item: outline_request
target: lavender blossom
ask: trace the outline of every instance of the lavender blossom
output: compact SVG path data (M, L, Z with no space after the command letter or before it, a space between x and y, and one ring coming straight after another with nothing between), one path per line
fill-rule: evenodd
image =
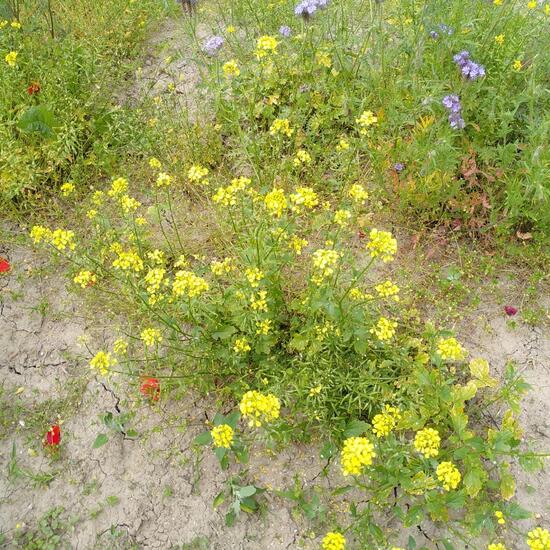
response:
M296 6L294 11L296 16L301 16L307 19L315 13L319 9L325 8L328 4L328 0L301 0Z
M454 30L450 27L444 24L440 24L439 27L442 33L447 34L445 35L451 36L454 32Z
M292 33L290 27L284 25L279 28L279 34L284 37L290 37Z
M439 37L439 33L433 30L431 31L430 31L429 35L433 40L437 40Z
M219 36L211 36L204 42L202 48L205 53L211 57L215 56L220 49L224 43L223 37Z
M469 62L470 62L470 55L468 51L464 50L453 56L453 61L461 68Z
M468 51L463 51L453 56L453 60L459 67L463 75L471 80L475 80L478 78L485 76L485 68L481 65L474 62L470 59L470 55Z
M461 112L451 112L453 113L449 114L448 118L451 128L456 129L463 129L465 126L465 122L462 117L460 113Z
M395 171L399 173L405 169L405 164L404 164L400 162L396 162L393 167Z
M460 112L461 108L460 100L458 96L454 94L451 94L444 97L442 101L443 106L447 109L452 113L456 113Z

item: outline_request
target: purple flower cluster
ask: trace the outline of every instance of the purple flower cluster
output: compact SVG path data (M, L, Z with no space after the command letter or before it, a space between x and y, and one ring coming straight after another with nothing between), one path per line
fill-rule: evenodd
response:
M444 97L442 101L443 106L450 112L448 118L451 128L456 129L463 129L465 126L465 122L461 115L461 106L460 99L456 94L451 94Z
M304 17L306 19L313 15L316 11L320 9L324 9L328 4L329 0L301 0L296 6L294 11L295 15Z
M470 55L468 51L461 51L461 52L453 56L454 62L458 65L461 70L462 74L466 77L471 80L475 80L478 78L485 76L485 68L481 65L474 62L470 59Z
M444 24L440 24L439 27L439 32L434 30L430 31L430 37L435 40L439 38L439 34L441 33L450 36L454 33L454 30L450 27Z
M279 34L284 37L290 37L292 33L290 27L284 25L279 28Z
M223 37L214 35L208 38L203 44L202 50L209 56L215 56L220 49L224 43Z
M405 168L405 164L400 162L398 162L394 164L394 170L399 173L400 172L402 172Z

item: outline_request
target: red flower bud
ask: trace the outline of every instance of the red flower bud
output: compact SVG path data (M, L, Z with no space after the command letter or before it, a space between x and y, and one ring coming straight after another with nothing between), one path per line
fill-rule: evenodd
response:
M509 305L505 305L507 306L504 306L504 310L507 316L512 316L516 315L518 311L517 308L514 307Z
M28 86L27 91L29 95L32 95L40 92L41 88L39 83L37 82L30 82L32 83Z
M10 263L5 259L0 257L0 273L6 273L10 271L11 269Z
M60 444L61 438L61 431L59 425L52 425L46 434L45 445L54 447Z
M157 378L147 378L143 380L143 381L140 387L140 393L146 397L154 401L158 401L160 394L160 384Z

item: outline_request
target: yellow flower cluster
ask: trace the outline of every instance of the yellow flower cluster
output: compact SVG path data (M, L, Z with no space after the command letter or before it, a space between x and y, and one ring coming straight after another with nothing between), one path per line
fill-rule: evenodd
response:
M375 228L370 231L369 236L369 241L367 244L367 248L370 252L371 258L380 257L384 263L392 260L397 251L397 242L390 232L380 231Z
M325 535L322 541L322 550L345 550L346 539L342 534L335 532L330 532Z
M33 226L30 232L30 236L35 244L39 244L43 241L48 242L51 236L51 232L49 229L42 226Z
M350 437L344 441L344 445L341 454L341 463L344 476L351 475L360 475L365 467L371 465L376 455L373 444L366 437Z
M355 203L361 204L365 202L368 198L369 194L361 184L353 184L350 188L348 192L349 197L353 199Z
M267 335L271 331L272 325L272 320L268 319L265 320L256 322L257 329L256 332L257 335Z
M342 138L341 138L336 146L336 150L339 151L344 151L348 149L349 149L350 145L349 143L346 139Z
M418 431L415 436L414 445L415 449L427 458L436 457L439 453L441 439L438 431L432 428L425 428Z
M438 355L440 355L442 359L446 360L457 361L464 359L465 353L462 347L458 341L453 337L445 339L440 339L438 343L437 350Z
M222 68L224 73L227 77L238 77L240 74L240 70L237 63L234 59L230 60L224 64Z
M108 374L110 367L116 365L117 363L116 359L112 358L110 353L102 351L100 351L90 360L90 367L93 369L98 370L100 374L104 376Z
M157 293L160 289L165 276L166 270L160 267L158 268L150 268L144 278L146 285L146 289L148 294L153 295Z
M73 193L75 189L75 187L73 183L72 182L68 182L61 185L60 189L62 196L67 197Z
M242 354L246 353L251 350L251 347L246 337L242 337L237 339L236 340L233 349L235 353Z
M179 296L186 295L190 298L196 297L209 290L209 285L207 281L201 277L196 275L192 272L185 270L181 270L176 272L173 283L172 290L174 295Z
M124 178L117 178L112 181L110 190L108 192L109 197L117 197L127 192L128 188L128 181Z
M164 264L165 262L165 254L162 250L158 249L155 249L146 253L147 257L152 263L157 264Z
M157 158L153 157L149 159L149 166L153 169L159 170L162 168L162 164L161 163Z
M138 209L142 205L139 201L132 197L128 195L124 195L120 197L120 204L123 211L126 215Z
M295 235L293 235L290 240L289 245L294 251L297 255L301 255L302 251L302 249L308 245L308 241Z
M277 40L273 36L265 35L258 38L256 49L256 58L260 59L271 53L276 53L276 51L278 44Z
M128 344L125 340L121 339L118 339L114 342L113 347L114 353L118 355L125 355L127 352L128 348Z
M334 221L337 224L341 227L345 227L348 223L352 216L350 210L341 209L335 212Z
M86 270L82 270L78 273L77 273L73 279L74 283L79 284L83 289L96 283L97 281L96 275L90 271Z
M134 248L125 252L119 245L113 249L117 255L117 258L113 261L112 266L123 271L132 270L136 272L140 272L144 266L143 261Z
M270 135L274 136L279 135L284 135L288 137L292 136L294 130L290 127L290 123L288 119L284 118L278 118L273 121L269 131Z
M160 188L170 186L173 180L172 176L166 173L162 172L158 174L156 181L156 186Z
M283 190L279 188L275 188L265 195L264 202L266 208L270 214L277 217L281 217L282 213L287 207L287 200Z
M356 119L356 122L359 126L359 131L361 135L365 135L367 133L367 129L371 126L376 124L379 121L372 111L368 110L362 113L360 117Z
M318 65L323 66L329 69L332 65L332 60L330 55L326 52L318 51L320 52L316 52L315 58Z
M506 521L504 517L504 515L502 511L498 510L494 512L495 517L497 518L497 523L501 525L505 525Z
M206 177L210 171L208 169L199 165L192 165L187 172L187 176L190 182L204 185L208 185L209 183Z
M239 177L232 180L230 185L226 187L219 187L212 198L215 203L220 203L224 206L234 206L237 202L237 194L245 190L250 185L251 181L249 178L243 177Z
M10 51L4 58L6 63L11 67L15 67L17 60L18 53L14 51Z
M319 204L319 200L317 195L314 190L310 187L297 187L295 192L290 195L291 209L297 213L301 213L303 207L310 209L315 208Z
M376 414L372 420L373 432L377 437L384 437L388 435L392 432L401 416L399 408L386 405L383 413Z
M161 342L163 338L159 330L154 328L145 328L140 334L141 339L147 347L151 347Z
M548 530L538 527L528 533L527 544L531 550L550 550L550 533Z
M253 294L251 296L250 305L253 310L267 312L267 292L264 290L260 290L257 295Z
M377 338L381 341L388 341L392 339L395 334L397 326L397 322L388 319L384 317L380 317L376 325L372 328L370 330L371 333L376 335Z
M210 433L215 447L230 448L234 437L234 431L232 427L227 424L221 424L213 428Z
M461 480L461 475L459 471L453 463L449 461L445 461L447 462L442 462L437 466L436 473L439 480L442 484L443 488L447 491L452 489L456 489Z
M53 231L42 226L33 226L30 233L30 236L35 244L39 244L43 241L54 246L58 251L63 251L67 248L70 250L74 250L76 246L74 242L74 232L70 230L57 229Z
M313 254L312 259L315 272L312 278L313 282L318 285L322 284L323 280L332 275L335 267L338 262L340 256L338 252L334 250L324 249L318 249Z
M265 423L268 423L280 417L280 402L278 398L271 394L264 394L256 390L246 391L241 400L239 407L242 415L249 420L249 426L254 426L258 427Z
M398 294L400 290L398 286L389 280L386 281L375 286L375 289L379 295L379 296L384 298L388 297L392 297L394 301L399 301L399 297Z
M493 543L488 545L487 550L507 550L504 544L500 543Z
M229 273L234 269L234 265L233 258L229 257L225 257L223 261L217 261L215 260L211 262L210 267L211 270L214 275L221 276L225 274Z
M302 149L298 150L294 159L293 162L295 166L300 166L304 164L310 164L312 160L311 155L306 151Z
M257 268L247 268L245 271L245 275L249 283L252 288L257 288L261 280L265 277L264 272Z

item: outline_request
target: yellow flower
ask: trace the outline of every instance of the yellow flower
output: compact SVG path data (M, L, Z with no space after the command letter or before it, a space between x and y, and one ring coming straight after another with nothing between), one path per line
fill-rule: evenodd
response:
M231 257L227 257L222 261L211 261L210 268L213 274L219 276L229 273L234 269L233 260Z
M107 375L109 371L109 367L116 365L117 363L116 359L112 358L110 353L102 351L100 351L90 360L90 367L99 371L102 376Z
M5 61L10 67L14 67L16 65L18 53L14 51L10 51L5 57Z
M153 169L159 170L162 168L162 164L161 163L157 158L153 157L149 159L149 166Z
M297 187L295 192L290 195L291 209L297 213L301 213L303 207L311 209L315 208L319 203L318 197L314 190L310 187Z
M346 539L342 534L335 532L328 532L323 539L322 544L322 550L345 550Z
M504 0L493 0L493 4L496 6L502 5L503 1Z
M348 141L346 139L342 138L341 138L336 146L336 150L339 151L343 151L349 149L350 145Z
M380 257L384 263L391 261L397 251L397 242L390 232L380 231L377 229L371 229L369 236L369 241L366 248L370 251L371 258Z
M264 203L267 209L270 214L276 217L281 217L282 213L287 207L288 203L285 195L283 189L275 188L267 194L264 199Z
M326 67L326 68L330 68L332 65L332 60L330 56L327 52L316 52L316 57L315 55L316 62L318 65Z
M487 550L507 550L504 544L500 543L493 543L488 545Z
M320 394L322 390L322 386L320 385L318 385L318 386L310 388L309 392L309 396L313 396L318 395Z
M163 338L159 330L154 328L145 328L140 334L141 339L147 347L151 347L161 342Z
M146 254L148 259L153 263L156 264L164 264L165 262L165 255L163 251L159 249L154 249Z
M295 235L293 235L290 240L289 246L292 248L297 255L301 255L302 251L302 249L308 245L308 241L304 239L300 238Z
M232 180L230 185L225 188L219 187L217 191L212 198L215 203L220 203L224 206L232 206L236 205L238 193L245 191L252 181L248 178L242 176Z
M86 217L90 219L90 220L95 218L97 216L98 212L96 209L91 209L86 212Z
M96 275L90 271L86 270L81 270L73 279L74 283L78 284L83 288L89 287L97 282Z
M127 352L128 348L128 344L125 340L121 339L118 339L114 342L113 347L114 353L118 355L125 355Z
M136 217L134 221L137 226L142 226L147 224L147 220L145 218L141 217Z
M386 404L384 412L375 415L372 421L373 429L373 433L379 438L389 435L396 425L401 416L399 409Z
M50 238L50 243L56 248L61 251L65 250L67 247L71 250L75 250L74 236L74 232L69 230L57 229L52 232Z
M213 428L210 433L212 437L213 441L215 447L230 448L234 437L234 431L232 427L227 424L221 424Z
M533 9L537 7L537 1L535 0L530 0L527 5L527 6L529 9Z
M297 151L296 156L293 161L293 162L295 166L299 166L303 164L310 164L312 160L311 155L306 151L302 149L301 149Z
M513 62L513 68L515 71L519 71L522 69L523 65L521 60L517 59Z
M144 279L147 286L146 289L148 294L154 294L160 290L166 271L164 268L150 268L146 275Z
M290 126L289 120L285 118L278 118L273 121L269 131L270 135L275 136L279 134L284 135L291 137L294 131Z
M341 209L335 212L334 221L337 224L341 227L345 227L347 225L348 221L352 217L351 213L347 210Z
M459 471L456 467L452 462L446 461L447 462L442 462L437 466L436 473L439 480L442 484L443 488L447 491L452 489L456 489L461 480L461 475Z
M102 191L95 191L92 195L92 200L93 204L97 206L101 206L103 203L103 201L105 193Z
M376 116L374 115L372 111L368 110L363 112L360 117L356 119L356 122L359 126L359 131L361 135L366 135L369 127L373 125L377 124L378 120Z
M506 521L504 517L504 515L502 511L498 510L494 512L495 517L497 518L497 523L501 525L505 525Z
M495 36L495 40L496 44L501 45L504 43L505 39L505 35L504 34L500 34Z
M236 353L246 353L251 350L251 347L248 341L245 337L240 338L236 339L233 349Z
M354 184L349 188L348 194L355 202L359 204L363 204L368 198L368 193L362 185L358 184Z
M11 27L15 29L20 29L22 25L21 24L19 21L15 20L13 20L10 24Z
M261 59L269 54L275 54L278 44L277 40L273 36L264 35L259 38L257 42L256 53L257 59Z
M209 285L207 281L201 277L189 271L181 270L176 272L172 288L172 291L175 296L181 296L185 294L190 298L196 297L209 290Z
M380 318L375 326L369 330L373 334L381 341L388 341L392 339L395 334L397 326L397 322L388 319L384 317L380 317Z
M247 268L245 271L245 275L249 283L252 288L257 288L259 285L259 283L265 276L263 272L257 268Z
M538 527L528 533L527 543L531 550L550 550L550 533L548 530Z
M163 187L167 187L172 183L173 179L169 174L162 172L158 174L156 181L156 186L160 188Z
M229 25L226 29L226 32L230 34L236 32L236 30L234 26L233 25Z
M237 63L234 59L229 60L231 61L226 62L223 66L223 70L224 74L228 77L238 77L240 74L240 70Z
M30 233L30 237L32 238L34 243L37 244L41 243L42 241L47 242L51 239L51 230L42 226L33 226Z
M255 390L245 392L240 402L239 407L242 415L249 420L249 426L254 426L258 427L265 423L275 420L280 417L280 402L278 398L271 394L264 394Z
M116 252L117 258L113 261L112 266L116 268L124 271L131 270L138 272L143 269L143 260L139 256L136 251L132 249L127 251L122 250L117 248Z
M416 433L414 443L415 449L427 458L432 458L438 456L441 439L438 431L432 428L424 428Z
M319 286L326 278L331 276L334 272L334 268L338 262L340 256L338 252L334 250L324 249L317 249L312 256L312 260L315 271L312 281Z
M189 169L187 175L188 179L193 183L199 183L203 185L208 185L208 180L204 178L208 175L209 171L208 169L199 165L192 165Z
M63 184L60 188L61 193L65 198L74 192L75 188L74 184L72 182L68 182Z
M112 181L111 188L108 192L109 197L116 197L123 194L127 192L128 186L128 181L124 178L117 178Z
M142 205L139 201L132 197L128 195L124 195L120 197L120 204L123 211L126 215L138 209Z
M440 339L438 343L437 352L440 357L445 360L458 361L464 359L465 355L465 352L458 341L453 337L445 339Z
M267 335L271 331L272 325L272 320L269 319L265 320L256 322L256 328L257 326L256 334L259 335Z
M398 286L389 280L386 281L375 286L375 289L379 296L383 298L392 297L394 301L399 301L399 297L398 294L400 290Z
M360 475L365 467L371 465L376 455L373 444L366 437L350 437L344 441L344 445L341 454L341 463L344 476L351 475Z
M267 301L266 299L267 295L267 291L261 289L257 295L253 294L251 296L250 303L252 310L267 312L268 308L267 307Z

